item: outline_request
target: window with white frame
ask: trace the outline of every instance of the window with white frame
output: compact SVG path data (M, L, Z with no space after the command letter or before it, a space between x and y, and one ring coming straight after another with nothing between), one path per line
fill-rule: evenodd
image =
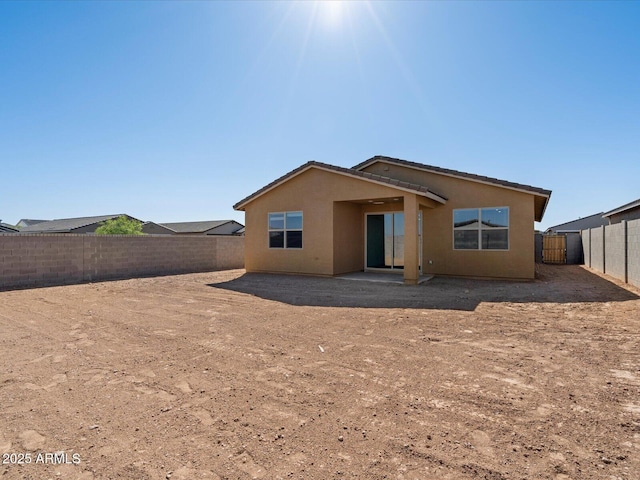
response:
M303 211L295 211L293 212L277 212L268 214L268 224L269 248L277 248L302 249L303 219Z
M509 250L509 207L498 207L496 208L457 209L453 211L453 223L454 249L459 250Z

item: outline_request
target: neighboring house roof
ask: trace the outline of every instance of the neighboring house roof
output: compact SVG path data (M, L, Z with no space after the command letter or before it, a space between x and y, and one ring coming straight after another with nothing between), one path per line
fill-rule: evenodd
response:
M178 233L202 233L206 231L219 226L226 223L230 222L232 220L221 220L217 221L205 221L187 222L165 223L161 223L159 224L174 231Z
M157 222L148 221L143 223L142 228L143 233L162 234L175 234L176 232L169 228L164 225L156 223Z
M0 222L0 233L12 233L19 232L19 229L18 229L12 225Z
M117 214L111 215L73 218L52 220L43 222L20 229L20 233L68 233L74 230L91 225L100 223L108 220L117 218L122 215L137 220L137 219L124 214Z
M495 229L509 228L505 225L495 224L489 221L483 221L479 222L478 220L467 220L469 221L455 223L454 226L455 230L478 230L481 224L485 228L497 228Z
M377 162L381 162L399 165L433 173L477 182L481 183L533 194L539 199L536 206L536 221L541 221L549 201L552 191L528 185L503 180L491 177L483 176L455 170L389 157L377 155L353 167L356 170L362 170L368 166Z
M432 191L428 187L399 180L367 172L363 172L353 169L341 167L314 161L310 161L295 169L279 178L235 204L233 208L237 210L243 210L246 204L280 185L281 184L310 169L314 168L344 175L383 185L418 194L444 204L448 199Z
M16 225L21 227L25 227L33 225L47 221L47 220L27 219L21 219Z
M638 208L640 208L640 199L636 200L628 203L617 208L602 214L602 217L609 217L616 214L622 213L626 211Z
M187 233L201 233L216 234L215 230L223 226L231 224L236 224L238 229L233 229L234 233L238 230L243 228L243 225L233 220L216 220L214 221L179 222L175 223L160 223L159 225L171 230L176 233L182 234Z
M242 228L234 232L233 235L244 235L245 233L245 227L242 227Z
M604 212L601 212L596 214L574 220L550 227L545 230L545 233L554 232L560 233L567 232L576 232L591 228L596 228L600 226L608 224L608 221L602 218Z

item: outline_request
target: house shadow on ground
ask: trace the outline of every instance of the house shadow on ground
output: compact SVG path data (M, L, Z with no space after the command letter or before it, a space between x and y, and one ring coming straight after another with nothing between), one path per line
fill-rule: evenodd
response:
M420 285L410 286L400 284L345 280L334 278L254 273L247 273L230 281L209 284L210 287L248 294L261 298L297 306L376 308L437 309L472 311L482 302L543 303L619 302L636 300L640 298L637 294L583 268L575 265L538 265L536 280L530 282L451 278L437 277Z

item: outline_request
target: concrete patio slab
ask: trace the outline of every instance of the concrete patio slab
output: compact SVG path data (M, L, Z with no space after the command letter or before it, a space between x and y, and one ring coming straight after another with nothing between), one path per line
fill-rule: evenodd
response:
M336 276L337 279L385 283L404 284L404 279L402 274L381 272L354 272L352 273ZM433 278L433 275L421 275L418 281L418 285L428 281Z

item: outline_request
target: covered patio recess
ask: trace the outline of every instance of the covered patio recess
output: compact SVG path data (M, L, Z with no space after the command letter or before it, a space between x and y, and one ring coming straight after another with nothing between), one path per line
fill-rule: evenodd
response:
M440 198L436 200L420 194L399 191L397 196L382 198L378 197L336 202L334 209L334 233L336 272L354 270L354 266L349 264L353 259L361 257L361 262L356 271L403 275L405 284L417 284L422 273L423 255L423 219L428 216L423 213L436 207L446 200ZM340 239L340 231L345 229L347 224L361 225L361 231L356 232L349 238ZM361 238L361 252L350 251L357 238ZM354 205L357 208L341 208L343 203ZM341 215L341 210L351 211L351 215Z

